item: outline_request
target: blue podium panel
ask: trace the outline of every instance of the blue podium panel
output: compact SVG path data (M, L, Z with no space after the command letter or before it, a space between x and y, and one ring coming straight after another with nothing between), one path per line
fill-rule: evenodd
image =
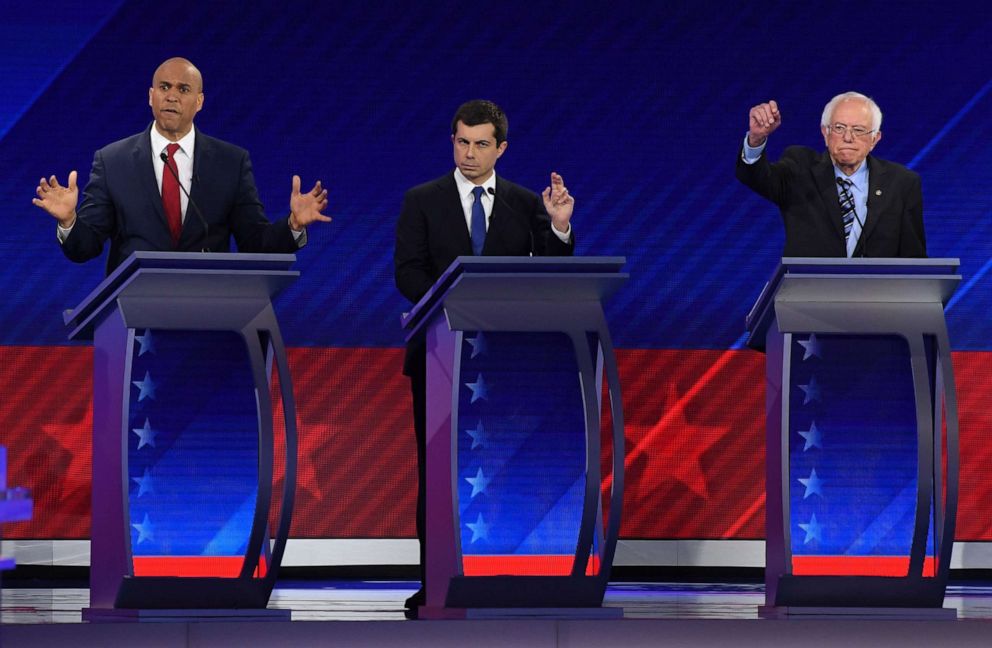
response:
M916 515L918 454L917 423L910 348L905 338L895 335L856 335L812 334L792 336L789 438L789 499L791 511L791 546L794 574L822 574L907 575ZM928 539L927 561L933 561L933 534Z
M956 259L868 259L784 258L748 315L749 345L766 352L766 605L786 609L832 607L858 608L941 607L949 571L957 503L957 408L951 357L943 310L960 281Z
M244 339L236 332L146 329L134 333L130 354L130 396L128 406L128 507L131 551L136 575L154 572L143 557L231 557L230 571L238 574L246 551L254 517L259 479L259 434L252 370ZM181 561L173 561L172 576L200 576L204 570L190 561L188 572Z
M109 609L174 609L265 608L276 579L291 521L296 471L296 415L288 363L271 299L299 276L291 267L293 255L135 252L64 318L72 339L94 339L93 454L93 504L89 618L99 619ZM277 375L284 427L277 458L272 384ZM283 466L284 484L280 495L273 480L277 461Z
M571 338L563 333L475 332L464 333L461 355L462 384L459 389L457 469L459 526L465 574L570 573L577 544L585 497L586 435L579 371ZM529 557L525 564L509 557Z
M440 618L464 608L601 607L616 545L622 504L624 437L618 373L601 302L627 280L619 258L459 257L402 321L409 340L422 335L426 349L426 603L421 613ZM602 463L604 406L610 409L609 466ZM608 495L603 491L600 475L608 469L611 482Z

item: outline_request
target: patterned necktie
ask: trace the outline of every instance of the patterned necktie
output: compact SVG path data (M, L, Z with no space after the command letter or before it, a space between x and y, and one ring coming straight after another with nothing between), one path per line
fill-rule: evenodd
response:
M173 171L163 168L162 185L161 191L163 208L173 243L173 247L177 247L182 228L180 191L178 180L178 170L174 155L180 147L178 143L170 143L167 147L168 159L166 163Z
M486 225L485 212L481 201L481 197L484 192L484 188L480 186L476 186L473 190L475 198L472 208L471 219L471 236L473 252L476 255L481 255L484 245L486 233Z
M843 178L837 177L836 180L839 190L839 198L845 235L845 240L849 239L855 218L855 207L853 195L850 189L853 184L851 180Z

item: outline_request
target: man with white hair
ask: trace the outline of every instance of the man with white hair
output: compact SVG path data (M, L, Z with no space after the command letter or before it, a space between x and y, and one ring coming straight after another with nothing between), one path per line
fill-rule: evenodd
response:
M871 98L856 92L845 92L827 102L821 118L821 130L826 148L822 153L805 146L789 146L776 163L770 163L765 152L768 136L781 125L781 114L774 100L754 106L749 112L749 129L736 165L736 175L741 182L779 207L785 226L784 257L926 257L921 184L919 175L905 167L870 155L881 138L882 112Z

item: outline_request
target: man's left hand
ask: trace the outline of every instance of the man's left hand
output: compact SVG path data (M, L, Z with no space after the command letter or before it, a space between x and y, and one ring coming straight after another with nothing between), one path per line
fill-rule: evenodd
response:
M560 232L564 233L568 231L570 219L572 215L575 201L564 184L563 179L558 173L551 172L551 186L545 188L542 194L545 209L551 218L553 227Z
M321 181L317 181L312 189L306 193L300 193L301 179L295 174L292 178L292 191L290 201L290 209L289 224L291 229L298 232L303 230L306 226L316 221L331 222L332 218L321 213L328 205L326 189L322 188Z

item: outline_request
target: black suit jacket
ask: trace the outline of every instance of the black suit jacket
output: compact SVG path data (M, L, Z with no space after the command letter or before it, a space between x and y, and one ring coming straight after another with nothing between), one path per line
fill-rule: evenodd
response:
M449 174L410 189L406 194L397 224L394 257L395 281L400 292L412 303L418 302L456 257L473 255L470 235L453 173ZM561 241L551 230L551 221L544 208L542 199L533 192L497 176L495 188L496 193L483 250L483 256L568 256L574 252L574 237L567 243ZM423 341L410 341L404 372L409 374L422 359Z
M241 252L293 253L299 248L288 225L288 217L271 224L267 219L257 193L248 152L243 149L196 131L193 159L193 180L190 192L191 201L198 206L209 226L209 238L204 239L204 228L192 205L188 205L178 246L173 247L153 166L149 128L143 132L115 142L97 151L75 224L62 246L63 253L73 261L82 262L101 255L106 239L111 241L107 264L108 274L135 251L200 251L205 248L217 253L229 251L232 236Z
M846 257L846 244L833 164L827 152L819 153L808 147L793 146L786 149L778 162L770 164L764 152L755 164L747 165L738 154L736 174L739 180L780 207L785 229L785 244L783 256L806 257ZM921 181L918 174L898 164L870 156L866 159L869 175L869 194L866 219L853 256L858 257L926 257Z

